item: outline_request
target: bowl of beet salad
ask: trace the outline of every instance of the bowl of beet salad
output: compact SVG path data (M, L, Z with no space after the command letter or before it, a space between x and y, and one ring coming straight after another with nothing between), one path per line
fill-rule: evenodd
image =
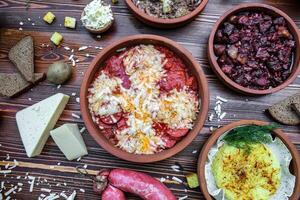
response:
M245 3L237 6L226 12L216 23L209 37L208 54L210 64L213 70L220 79L229 87L239 92L250 95L260 95L273 93L282 89L290 84L298 75L300 68L300 51L299 47L300 43L300 35L297 26L289 16L277 8L265 4L255 3Z

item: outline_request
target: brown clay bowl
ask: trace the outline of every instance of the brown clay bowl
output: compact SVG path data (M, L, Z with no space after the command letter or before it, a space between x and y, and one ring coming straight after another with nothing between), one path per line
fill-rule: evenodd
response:
M286 87L291 83L292 83L297 76L300 71L300 33L298 27L290 17L282 11L276 8L269 5L258 3L245 3L234 7L221 16L214 26L211 32L209 37L208 48L208 56L210 65L215 73L219 78L225 84L232 89L238 92L249 95L261 95L273 93L278 91ZM277 87L265 90L257 90L244 87L236 83L229 78L221 69L217 62L216 57L213 50L214 40L215 35L218 29L228 17L232 16L232 15L243 11L262 11L272 16L280 16L284 17L290 30L293 35L296 42L296 48L295 52L294 61L291 74L287 80Z
M237 121L229 124L220 128L213 132L210 137L204 145L200 153L198 160L198 166L197 170L199 182L200 184L200 188L206 200L213 200L214 198L209 194L206 183L205 176L205 166L207 159L208 152L211 148L217 141L220 136L232 129L239 126L248 125L265 125L269 123L261 121L253 120L240 120L242 121ZM293 200L298 200L300 196L300 156L295 146L291 143L286 135L279 129L275 129L277 130L273 130L272 134L282 140L287 147L291 153L292 159L290 168L292 173L296 176L295 187L292 196L288 199Z
M100 34L106 32L112 25L114 21L114 19L109 23L107 24L103 27L99 29L96 29L84 26L90 33L96 34ZM81 17L85 15L85 14L84 10L81 15Z
M208 2L208 0L202 0L202 1L195 10L184 16L172 19L166 19L154 17L147 14L137 7L136 6L132 1L133 0L125 0L127 5L129 9L135 16L138 19L144 23L151 26L158 28L166 29L171 28L182 26L190 22L197 17L200 13L205 7Z
M140 163L148 163L162 160L171 157L182 150L191 143L194 138L198 135L203 126L207 116L209 104L209 97L207 81L203 72L198 62L193 57L191 53L172 40L163 37L152 35L135 35L133 36L125 37L104 48L94 59L85 72L80 92L80 107L83 120L90 134L100 146L101 146L110 153L122 159L129 161ZM116 50L126 47L134 46L140 44L150 44L164 46L173 51L178 57L182 59L191 72L197 78L198 86L198 91L201 102L200 111L195 122L194 128L180 141L173 147L152 155L142 155L132 154L122 150L110 143L100 131L97 125L93 121L88 108L88 102L87 98L88 92L88 88L93 80L95 73L99 71L103 62L116 53Z

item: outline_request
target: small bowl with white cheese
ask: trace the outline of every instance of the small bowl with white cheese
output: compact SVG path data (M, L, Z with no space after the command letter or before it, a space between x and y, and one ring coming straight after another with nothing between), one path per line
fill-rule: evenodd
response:
M86 5L86 6L83 11L81 16L81 20L85 28L90 32L95 34L99 34L104 32L108 30L112 25L114 21L114 18L112 10L110 5L108 5L101 0L93 0L93 1Z

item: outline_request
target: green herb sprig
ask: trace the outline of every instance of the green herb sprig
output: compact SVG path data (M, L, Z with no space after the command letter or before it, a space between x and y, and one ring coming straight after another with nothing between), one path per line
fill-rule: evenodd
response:
M263 143L269 143L273 140L270 136L272 130L276 129L278 126L275 124L271 124L262 126L255 125L251 125L238 127L231 130L228 133L222 140L224 140L228 145L233 146L240 149L245 149L246 153L250 153L251 151L251 146L252 144Z

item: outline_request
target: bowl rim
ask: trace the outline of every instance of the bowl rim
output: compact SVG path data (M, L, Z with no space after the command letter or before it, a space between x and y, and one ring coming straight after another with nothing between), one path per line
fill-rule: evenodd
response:
M149 163L163 160L172 156L181 151L190 144L193 140L200 132L203 127L207 117L209 104L209 97L208 84L204 73L199 63L195 60L190 52L175 42L164 37L153 35L145 35L141 34L139 35L135 35L122 38L104 48L93 60L87 69L84 75L80 90L80 107L83 120L89 133L100 146L111 154L124 160L125 160L137 163ZM95 126L94 122L93 122L88 108L87 95L87 91L91 81L89 78L93 72L94 68L99 68L100 62L105 62L110 51L130 46L136 42L142 44L142 41L147 41L144 43L150 43L158 42L163 45L171 47L180 53L183 60L188 60L191 64L190 68L192 68L198 80L198 92L201 88L201 94L198 95L201 100L200 111L195 122L193 129L180 141L173 147L158 153L149 155L144 155L132 154L120 149L112 144L99 132L99 128Z
M300 45L300 33L299 29L293 20L284 12L277 8L267 4L259 3L242 3L230 9L223 14L214 25L212 30L209 36L208 45L207 52L208 50L208 58L210 65L215 73L222 82L230 88L238 92L248 95L263 95L267 94L274 93L286 87L296 79L300 71L300 51L296 48L295 57L293 68L295 68L291 73L289 77L281 84L276 87L268 89L263 90L259 90L247 88L240 85L236 83L227 76L221 69L216 59L213 48L215 35L218 29L226 19L234 13L245 10L250 9L256 8L269 11L276 14L276 15L284 17L287 22L289 28L293 35L296 42L296 47L298 47L299 49Z
M151 25L156 27L165 28L171 28L179 26L189 22L190 21L199 15L202 10L204 9L207 4L209 0L202 0L200 4L198 5L196 9L186 15L177 18L171 19L165 19L152 16L149 15L145 13L135 5L132 1L133 0L125 0L126 4L133 13L134 14L138 16L138 17L142 19L140 20L149 25Z
M104 27L97 29L91 28L86 26L82 23L85 28L86 29L91 33L96 34L100 34L105 32L111 28L115 20L115 18L113 13L112 11L113 18L110 22L104 25ZM80 20L81 22L81 18L85 15L85 11L83 10L81 14L81 16Z
M204 196L208 200L214 200L211 196L208 191L206 182L205 177L205 166L207 158L208 153L212 146L216 143L218 138L226 132L232 129L242 125L266 125L270 123L262 121L255 120L239 120L226 125L214 131L207 141L205 143L199 155L198 159L197 168L197 172L201 190ZM292 157L292 161L294 169L294 174L296 177L295 185L293 195L288 199L293 200L298 200L300 196L300 156L296 148L292 142L288 138L284 132L280 129L276 129L272 131L275 136L282 140L282 141L291 153Z

